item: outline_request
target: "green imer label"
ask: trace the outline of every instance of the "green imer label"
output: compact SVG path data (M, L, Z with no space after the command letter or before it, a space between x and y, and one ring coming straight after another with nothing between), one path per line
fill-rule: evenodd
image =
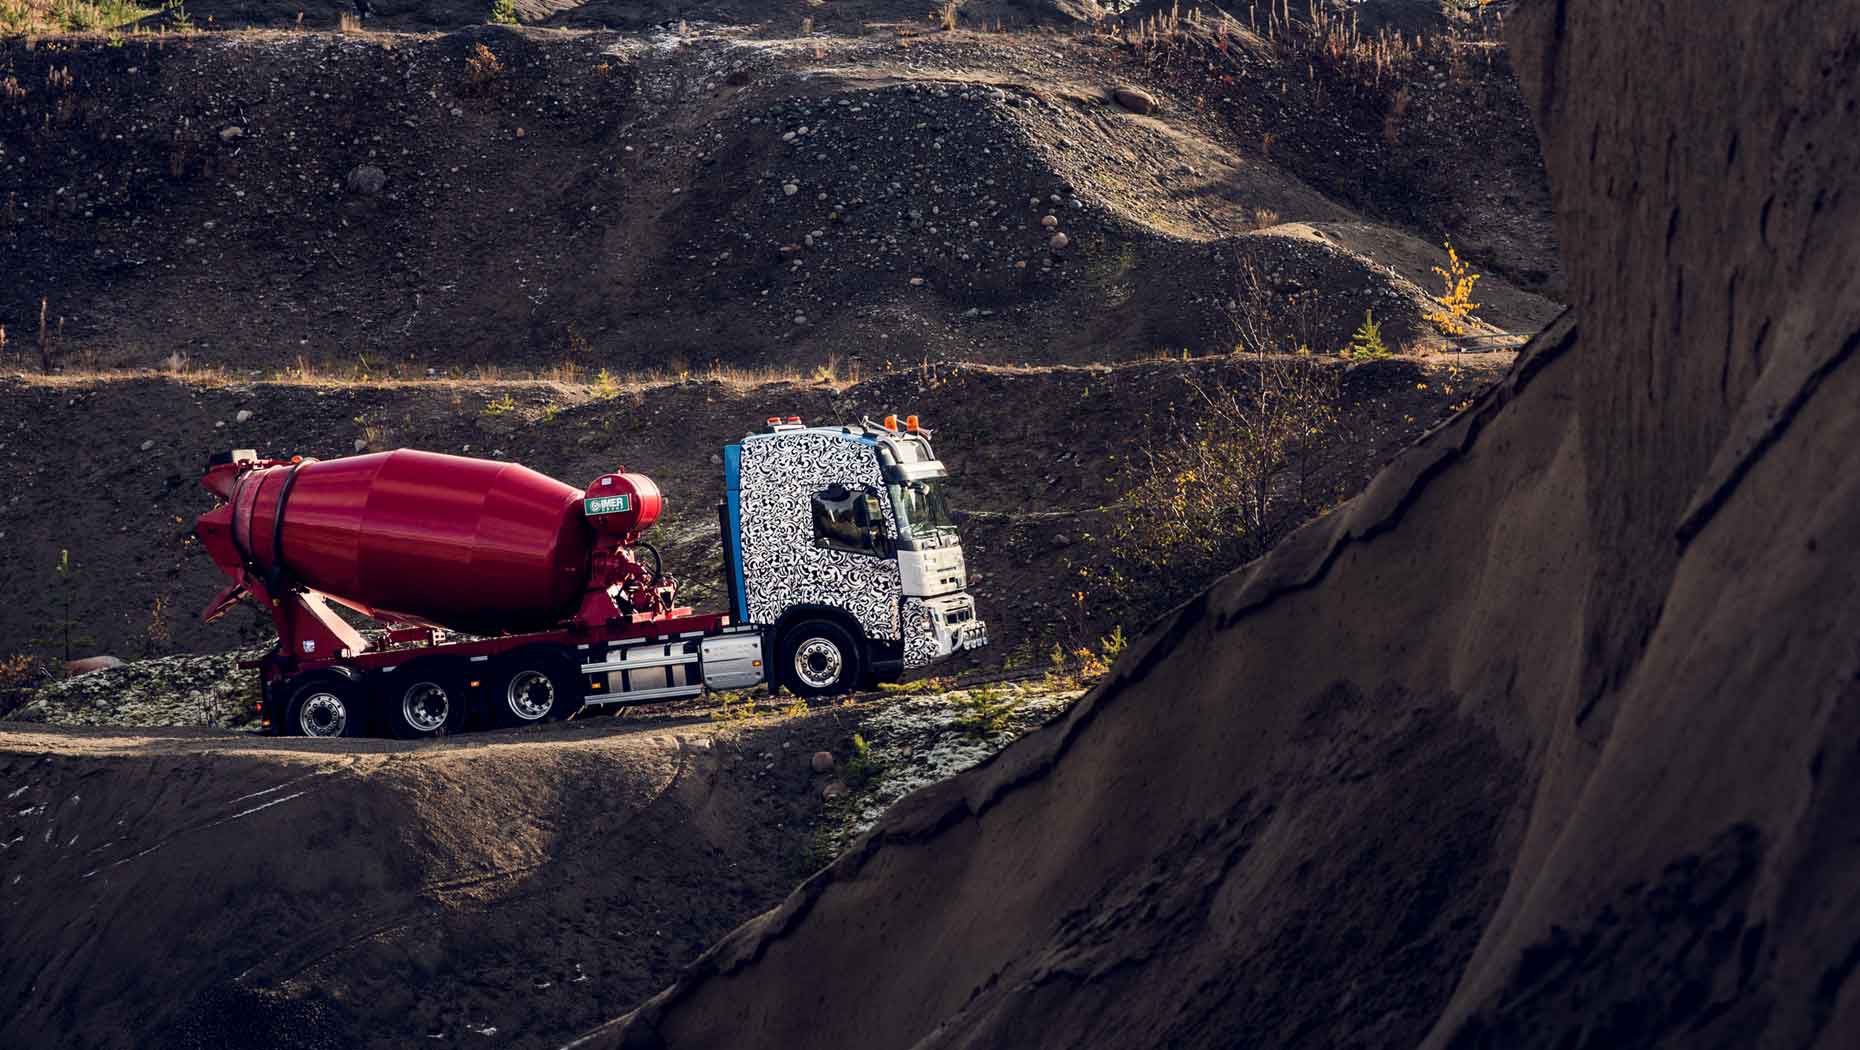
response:
M585 499L584 504L584 513L589 516L611 513L624 512L630 510L630 497L627 493L613 496Z

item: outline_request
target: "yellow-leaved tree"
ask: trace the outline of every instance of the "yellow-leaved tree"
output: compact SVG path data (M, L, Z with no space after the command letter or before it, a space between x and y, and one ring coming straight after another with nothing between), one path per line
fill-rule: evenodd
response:
M1481 275L1471 272L1467 263L1459 257L1451 242L1444 243L1448 256L1447 267L1433 266L1433 270L1443 281L1443 292L1436 298L1437 308L1426 314L1426 319L1435 325L1442 333L1452 336L1463 336L1469 333L1471 324L1480 320L1474 315L1480 304L1473 302L1471 298L1473 288Z

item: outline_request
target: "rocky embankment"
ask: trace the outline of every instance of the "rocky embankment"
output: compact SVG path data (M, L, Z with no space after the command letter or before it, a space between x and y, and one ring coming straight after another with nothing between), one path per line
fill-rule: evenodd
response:
M9 721L73 725L139 727L194 726L229 728L253 728L259 691L257 672L237 667L239 660L254 660L264 655L265 647L214 655L179 655L135 661L80 674L45 684L33 691L32 698L6 716Z

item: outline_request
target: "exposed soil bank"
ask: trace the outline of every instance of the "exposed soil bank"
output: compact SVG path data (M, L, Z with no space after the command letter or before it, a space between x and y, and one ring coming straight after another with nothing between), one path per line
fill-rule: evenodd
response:
M1561 0L1526 6L1511 22L1547 154L1576 314L1541 335L1502 386L1396 459L1361 496L1191 602L1136 644L1103 687L986 766L909 798L831 868L720 943L678 983L580 1045L603 1047L1056 1047L1141 1045L1407 1048L1848 1047L1860 1025L1860 857L1851 822L1860 794L1860 565L1849 538L1860 534L1860 413L1860 138L1860 2L1669 6Z

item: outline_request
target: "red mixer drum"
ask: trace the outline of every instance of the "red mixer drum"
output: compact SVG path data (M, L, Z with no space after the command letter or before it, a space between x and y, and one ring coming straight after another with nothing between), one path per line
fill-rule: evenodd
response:
M484 634L549 627L574 613L588 576L594 531L584 516L582 491L517 464L404 450L253 470L240 477L232 494L234 543L263 576L280 568L285 576L368 615Z

